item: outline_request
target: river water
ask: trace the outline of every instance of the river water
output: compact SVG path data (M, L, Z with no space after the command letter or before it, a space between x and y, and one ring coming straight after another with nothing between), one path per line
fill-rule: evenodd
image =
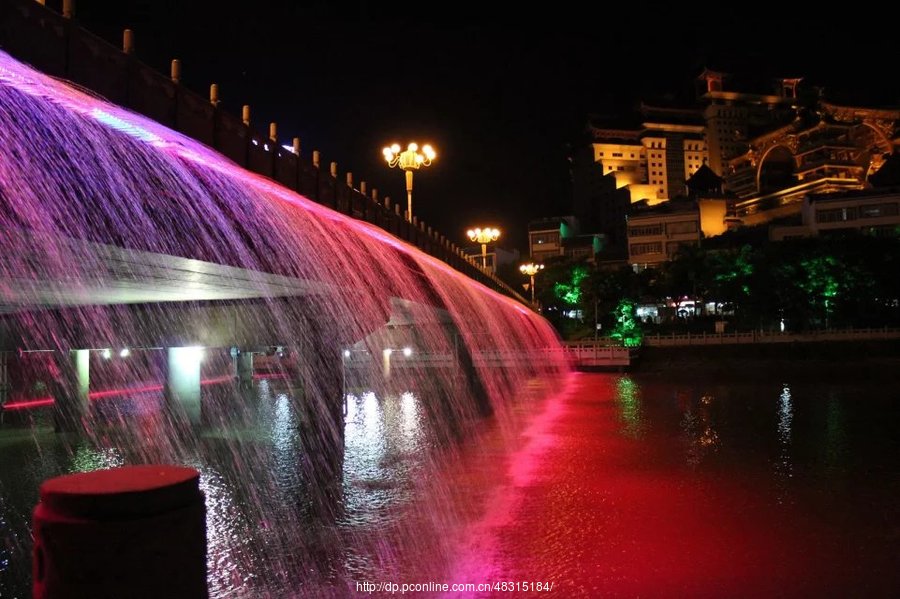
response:
M358 392L348 395L342 511L335 522L312 514L305 499L299 428L288 393L275 381L259 380L239 425L205 430L197 443L184 451L184 461L200 469L207 499L210 591L213 597L339 597L356 595L366 584L479 584L520 590L446 593L450 596L715 597L896 596L900 588L900 450L899 389L862 382L850 384L765 381L679 382L637 374L574 374L553 390L539 386L500 417L484 421L463 439L444 434L425 415L421 398L412 393ZM160 398L146 394L112 399L101 410L128 414L146 433L146 445L139 450L117 445L117 434L95 434L89 442L52 434L40 410L8 416L0 432L0 597L29 597L29 519L40 481L57 474L145 461L163 453L154 421Z

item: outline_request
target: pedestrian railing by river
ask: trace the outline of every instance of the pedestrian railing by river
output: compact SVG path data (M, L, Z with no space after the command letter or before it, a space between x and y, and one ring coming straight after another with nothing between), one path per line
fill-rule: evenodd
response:
M660 335L644 335L643 344L650 347L712 345L791 343L800 343L834 341L857 341L895 339L900 339L900 328L886 328L840 329L817 330L798 332L757 331L737 331L726 333L695 333Z

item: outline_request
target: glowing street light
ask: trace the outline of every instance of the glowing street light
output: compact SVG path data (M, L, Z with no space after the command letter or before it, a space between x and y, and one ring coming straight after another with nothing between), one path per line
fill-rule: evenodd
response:
M533 305L535 302L535 275L544 268L543 264L526 263L520 266L520 271L525 275L530 277L531 300Z
M487 244L497 240L500 235L500 231L495 228L487 228L483 229L478 228L470 230L466 232L470 240L481 244L483 268L487 269Z
M432 146L426 144L421 148L422 152L420 154L418 145L414 143L409 144L407 150L401 151L400 144L394 144L383 149L383 154L390 168L398 167L405 171L407 197L408 201L407 214L407 221L412 223L412 206L413 172L423 166L430 166L436 155Z

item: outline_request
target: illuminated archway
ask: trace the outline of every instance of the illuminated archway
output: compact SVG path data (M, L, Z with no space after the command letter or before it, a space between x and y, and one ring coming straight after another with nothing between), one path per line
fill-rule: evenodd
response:
M760 161L757 172L757 188L761 194L767 193L793 186L795 182L796 161L790 149L783 145L774 145L765 152Z

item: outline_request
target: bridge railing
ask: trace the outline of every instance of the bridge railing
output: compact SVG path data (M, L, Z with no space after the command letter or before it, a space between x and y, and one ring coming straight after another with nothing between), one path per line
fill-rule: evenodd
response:
M277 128L271 126L268 136L250 126L249 119L230 114L219 107L217 91L206 98L181 85L174 64L171 76L167 76L142 63L126 48L118 48L80 27L73 18L67 18L32 0L1 0L0 5L0 48L49 75L66 79L113 103L130 109L209 146L248 170L266 176L312 200L349 216L376 225L489 287L523 303L528 303L515 289L485 270L445 236L414 216L411 223L404 218L399 204L380 199L376 189L369 190L364 180L355 185L351 172L340 181L335 161L323 167L319 152L303 153L296 137L288 150L277 137Z

